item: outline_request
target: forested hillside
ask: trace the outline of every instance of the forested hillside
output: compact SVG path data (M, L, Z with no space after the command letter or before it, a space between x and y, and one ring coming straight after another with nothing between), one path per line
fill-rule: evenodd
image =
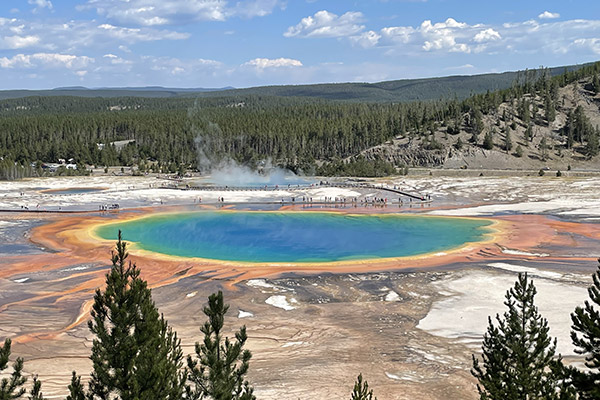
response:
M4 90L0 91L0 100L38 96L47 97L62 97L66 96L79 97L102 97L106 98L117 97L167 98L171 98L189 95L197 96L201 93L234 89L233 87L218 88L214 89L196 88L170 88L155 86L157 87L149 87L104 88L91 89L84 87L65 87L47 90Z
M573 167L581 169L598 169L600 165L598 157L599 152L600 100L599 63L575 73L567 73L553 78L543 77L533 82L503 90L474 96L466 100L458 107L450 103L453 115L445 120L430 120L424 130L410 131L390 141L362 152L362 156L369 160L383 160L398 165L414 165L434 167L492 169L525 169L550 168L564 171Z
M244 89L236 89L228 90L217 93L204 93L200 96L231 95L254 95L292 97L308 97L332 100L355 102L405 102L439 100L444 99L448 100L455 99L462 100L476 94L505 89L510 87L517 82L522 83L536 79L543 71L535 70L473 75L454 76L431 78L395 80L375 83L345 83L331 84L267 86ZM574 71L586 65L574 65L570 66L544 69L543 73L553 76L561 75L566 71Z
M120 99L30 98L6 101L0 104L0 154L23 165L35 161L54 162L58 159L74 159L80 163L99 165L153 165L156 169L176 171L180 165L194 169L199 167L199 151L214 161L224 157L231 157L240 162L252 165L267 158L291 169L315 169L317 161L349 157L409 130L416 129L431 116L444 117L448 107L442 102L399 104L353 104L249 96L251 97L202 99L187 102L181 99L163 102L156 99ZM136 141L119 152L111 145L100 149L98 145L127 139Z
M0 91L0 99L9 99L38 96L45 97L101 97L105 98L122 97L157 98L170 99L184 97L190 98L209 97L254 96L301 97L316 99L357 102L400 102L423 101L446 99L465 99L471 95L509 88L515 83L533 79L542 70L534 69L533 70L486 74L398 80L373 83L349 83L294 85L282 85L255 87L239 89L229 87L216 89L190 88L192 89L155 87L109 88L90 89L83 87L71 87L48 90L12 90ZM574 71L589 64L556 67L543 70L551 76L559 75L567 71Z
M588 161L598 154L598 100L600 62L554 77L546 70L526 75L523 83L505 89L472 96L462 101L456 99L405 103L359 103L253 95L200 98L178 98L168 99L131 97L117 98L32 97L0 101L0 151L2 171L23 169L23 174L0 173L4 178L39 173L30 168L33 163L55 162L59 159L74 159L75 163L102 166L124 165L165 172L201 169L226 157L251 166L267 159L292 170L329 175L352 175L373 176L389 174L406 167L446 165L457 159L455 167L479 151L504 152L507 165L514 164L511 159L536 159L542 162L558 157ZM111 143L123 140L132 141L121 149Z

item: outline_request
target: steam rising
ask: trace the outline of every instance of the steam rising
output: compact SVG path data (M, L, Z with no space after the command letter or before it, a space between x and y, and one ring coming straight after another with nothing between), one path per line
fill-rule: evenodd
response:
M213 168L212 167L210 180L213 184L231 186L250 186L300 184L306 184L307 182L289 170L283 168L271 166L269 161L265 162L263 167L259 170L255 170L245 165L241 165L231 158L222 161Z
M299 177L293 171L272 165L270 158L259 162L257 168L253 168L247 165L242 165L227 155L219 154L218 150L223 148L222 144L223 132L217 123L207 122L204 129L195 129L199 132L195 139L198 158L197 162L199 171L203 174L210 175L211 184L225 186L252 186L300 184L307 184L307 181ZM243 137L238 140L243 142Z

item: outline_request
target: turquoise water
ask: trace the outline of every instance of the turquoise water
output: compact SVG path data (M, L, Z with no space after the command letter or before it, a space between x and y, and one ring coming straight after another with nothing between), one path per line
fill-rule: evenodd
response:
M411 256L455 248L467 242L480 241L489 230L490 221L482 220L396 215L357 215L317 212L259 212L255 211L213 212L195 212L157 215L145 218L97 227L96 234L105 239L116 240L118 229L122 230L124 240L136 243L141 249L169 255L233 261L260 262L325 262Z

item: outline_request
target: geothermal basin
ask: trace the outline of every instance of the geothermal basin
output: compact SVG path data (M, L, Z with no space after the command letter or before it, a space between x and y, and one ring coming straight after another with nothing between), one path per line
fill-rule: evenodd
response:
M205 317L202 311L208 295L222 289L231 308L226 317L227 337L243 324L248 328L248 347L253 353L249 376L259 399L348 399L357 374L362 372L380 399L473 400L479 398L470 371L473 353L479 352L488 317L504 311L503 296L520 272L528 272L539 290L535 300L558 342L558 349L568 362L579 362L570 342L570 313L586 299L600 244L599 178L595 177L434 177L428 175L371 181L369 187L329 187L322 185L245 190L222 187L192 189L194 181L184 181L179 188L155 177L77 177L36 179L4 183L0 192L0 240L0 322L5 336L13 339L14 355L24 357L26 373L40 376L46 398L65 398L72 369L87 379L90 369L89 346L93 337L86 326L96 288L103 288L118 230L122 229L132 262L137 264L160 310L181 338L184 354L192 353ZM432 195L433 203L420 204L392 197L386 206L373 206L372 199L391 196L378 186L398 187L409 193ZM101 211L99 205L120 203L119 211ZM315 198L315 203L299 204L291 199L304 197ZM334 203L335 198L358 199L354 202ZM95 189L83 193L78 188Z
M300 263L331 262L416 256L434 252L445 251L485 239L493 222L485 219L437 217L412 215L384 214L351 214L334 212L204 211L156 214L123 222L103 224L93 231L99 238L113 242L117 239L117 231L122 231L124 240L134 243L134 248L169 256L201 258L215 260L260 263L274 263L281 262Z

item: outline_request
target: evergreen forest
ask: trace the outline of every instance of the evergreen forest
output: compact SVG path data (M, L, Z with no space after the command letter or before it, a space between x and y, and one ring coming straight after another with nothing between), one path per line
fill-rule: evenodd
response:
M309 98L250 95L162 98L122 97L117 98L29 97L0 101L0 178L7 179L41 175L43 164L72 159L83 171L86 166L130 166L141 172L202 171L205 166L228 158L253 168L267 159L275 165L306 174L370 176L390 175L416 165L391 161L375 153L365 156L367 150L395 139L405 138L418 144L420 150L434 152L451 147L439 140L441 131L446 138L468 131L470 139L464 142L459 138L453 146L457 149L467 145L489 149L496 147L520 155L511 138L511 132L521 125L525 135L524 146L533 138L532 127L553 123L560 104L559 89L575 82L588 82L587 87L593 93L600 93L600 62L553 76L545 69L529 71L522 80L508 88L474 95L463 100L458 99L396 103L374 102L346 102ZM582 156L593 157L599 153L598 127L592 124L581 108L571 110L552 147L548 140L538 145L541 159L554 149L577 150ZM497 126L487 127L483 121L493 115Z

